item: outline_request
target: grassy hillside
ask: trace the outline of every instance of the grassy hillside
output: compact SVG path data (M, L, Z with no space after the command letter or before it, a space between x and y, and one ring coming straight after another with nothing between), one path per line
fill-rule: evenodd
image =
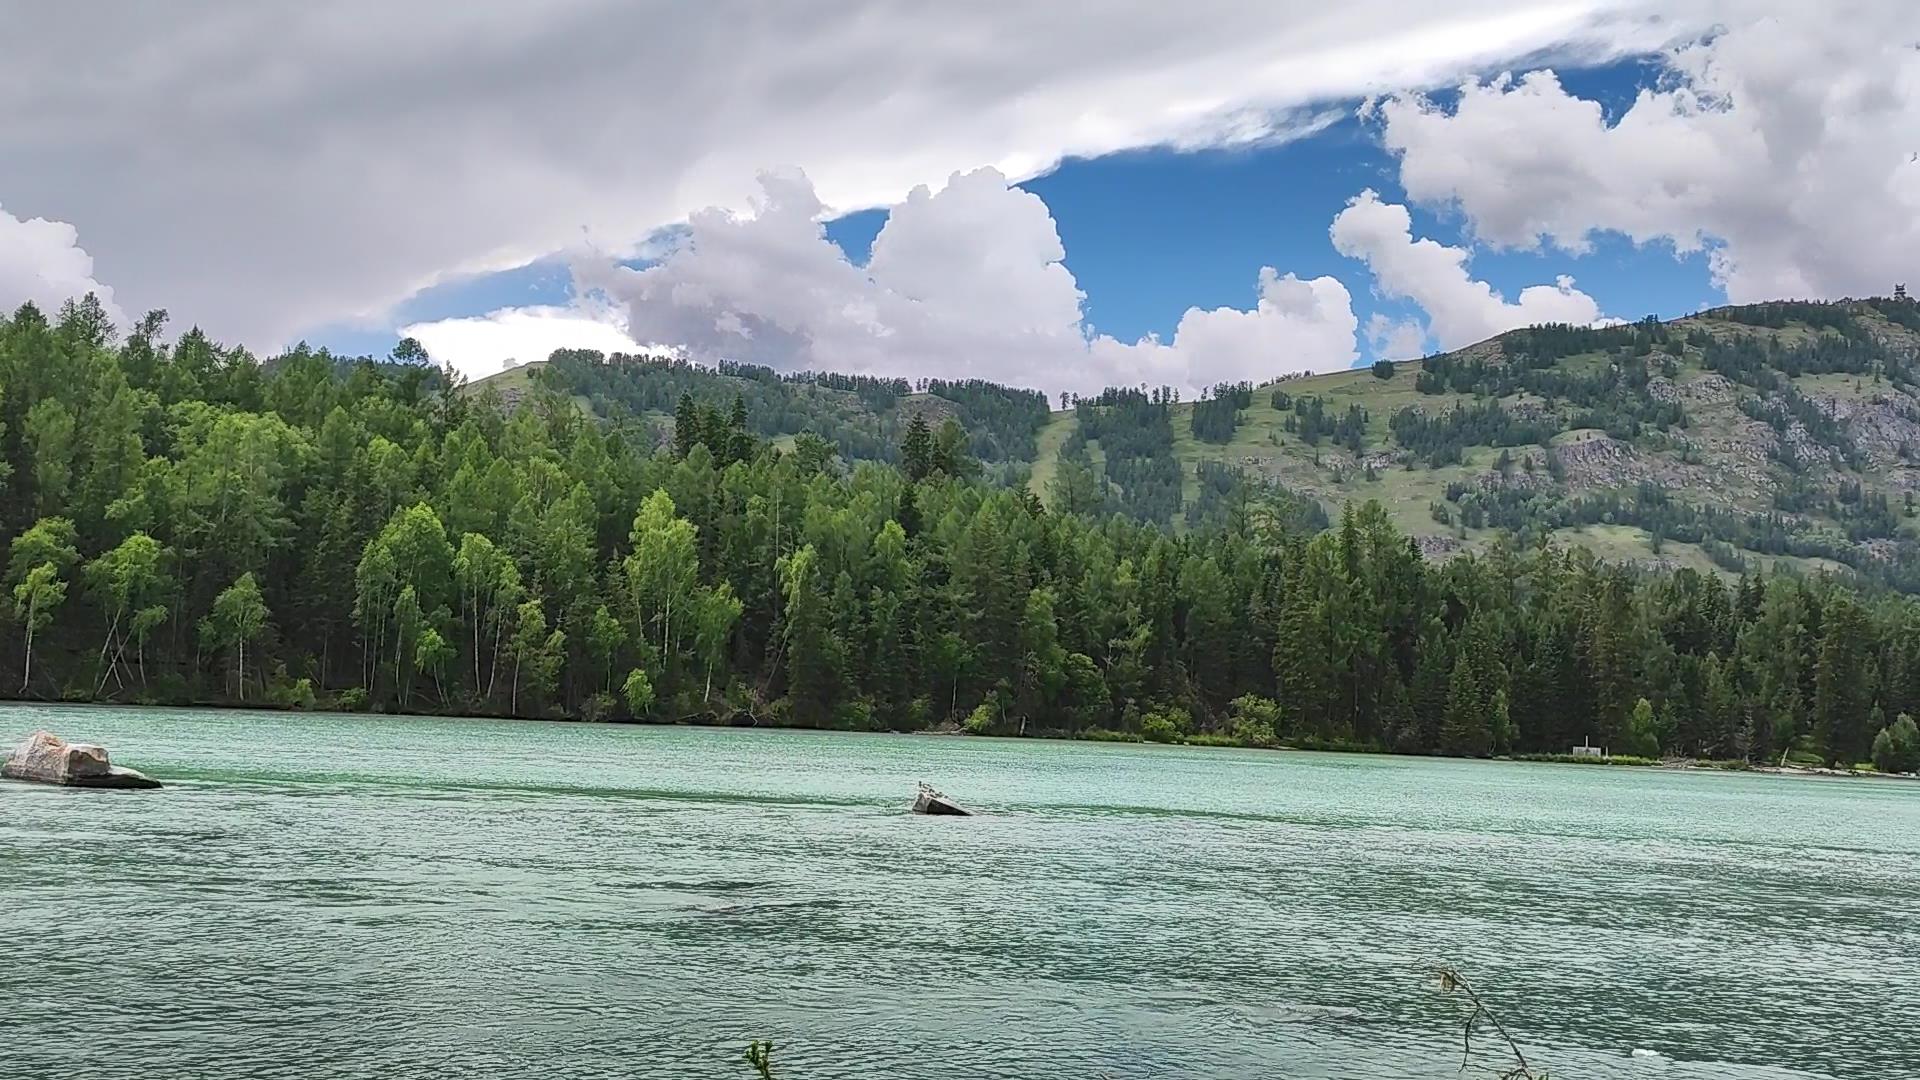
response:
M1554 328L1517 331L1450 354L1394 365L1389 378L1364 368L1253 387L1224 441L1204 441L1195 435L1197 402L1171 403L1165 410L1189 512L1200 495L1202 462L1229 466L1249 483L1277 484L1320 501L1332 514L1349 501L1379 499L1400 526L1436 553L1479 547L1506 531L1585 546L1613 558L1734 571L1783 561L1808 569L1845 565L1910 586L1920 579L1905 568L1920 561L1911 492L1920 487L1920 307L1909 301L1875 300L1836 304L1777 304L1715 310L1675 321L1590 331ZM1073 427L1058 413L1034 470L1037 485L1056 476ZM1345 420L1357 406L1365 421L1338 433L1313 430L1304 413Z
M848 460L892 460L912 419L964 427L974 454L990 463L1031 463L1030 487L1056 509L1116 509L1140 519L1183 528L1253 498L1306 497L1333 516L1349 501L1380 500L1398 526L1434 555L1481 548L1502 534L1581 545L1613 559L1734 572L1782 563L1808 570L1843 566L1920 591L1920 526L1912 502L1920 483L1920 306L1909 300L1874 299L1830 304L1788 302L1717 309L1679 320L1608 328L1534 327L1419 361L1222 390L1241 408L1121 390L1050 415L1042 395L988 384L780 373L750 365L711 369L648 359L565 352L473 384L513 401L544 390L562 393L593 416L644 421L661 440L672 436L674 408L683 395L722 412L739 396L752 432L789 446L802 431L820 434Z

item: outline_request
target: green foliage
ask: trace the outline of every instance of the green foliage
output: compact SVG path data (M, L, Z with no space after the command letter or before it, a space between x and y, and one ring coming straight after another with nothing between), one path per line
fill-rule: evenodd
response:
M909 480L917 483L928 478L933 473L933 450L932 433L924 414L916 413L911 419L902 446L902 468Z
M209 613L198 625L202 642L213 651L233 651L236 696L244 702L247 690L247 650L266 630L269 613L260 588L251 572L243 574L217 596Z
M1874 738L1871 749L1871 760L1878 771L1888 773L1909 773L1920 771L1920 732L1911 716L1901 713L1893 724L1880 729Z
M1796 477L1765 514L1700 507L1662 483L1568 494L1562 452L1516 445L1486 483L1465 475L1441 507L1453 522L1526 534L1430 563L1379 505L1352 505L1339 515L1236 462L1183 470L1178 393L1119 389L1075 402L1047 509L1024 491L1004 460L1045 414L1038 395L969 383L930 384L562 357L538 372L510 406L486 385L464 396L432 369L296 349L265 364L192 332L169 344L152 317L116 341L78 304L53 324L30 307L0 321L0 530L11 618L0 624L0 675L27 694L170 701L303 701L297 685L343 707L517 715L604 715L902 730L960 725L991 734L1070 735L1471 754L1560 754L1581 743L1770 762L1797 745L1850 765L1920 706L1920 603L1837 576L1764 576L1744 553L1853 555L1848 532L1884 534L1893 509L1863 476ZM1452 394L1526 392L1528 405L1427 415L1430 457L1465 438L1563 426L1618 399L1612 419L1642 425L1640 454L1685 415L1656 410L1671 361L1705 364L1814 435L1779 380L1862 371L1910 381L1905 362L1842 326L1772 344L1646 327L1535 329L1505 338L1497 364L1458 353L1423 364L1421 389ZM1293 381L1267 399L1335 465L1416 388L1356 372L1325 395ZM1619 565L1537 542L1548 529L1632 521L1665 538L1670 556L1717 537L1746 579ZM1881 557L1854 560L1897 582L1908 545L1896 520ZM1250 387L1210 390L1211 410L1257 413ZM686 395L684 436L662 449L658 421ZM1328 471L1311 488L1329 499L1358 479ZM596 399L591 417L556 390ZM641 411L614 401L628 392L654 402ZM795 434L790 452L761 436Z
M721 464L743 459L766 439L812 433L843 460L892 462L912 420L930 414L951 416L971 442L973 454L991 461L1031 459L1035 437L1049 417L1045 394L973 380L928 380L919 399L907 380L820 373L782 374L763 366L727 362L711 369L679 360L560 349L532 374L537 387L561 396L585 399L597 414L620 422L650 414L674 416L673 451L683 459L694 445L704 445Z
M745 1054L745 1059L761 1080L775 1080L771 1060L775 1046L771 1041L753 1040Z
M1370 367L1371 374L1376 378L1382 380L1388 380L1393 379L1396 369L1392 361L1382 359L1374 362Z
M1147 741L1170 743L1182 741L1191 734L1192 720L1187 711L1176 707L1151 710L1143 716L1141 722L1141 734Z
M1174 393L1165 386L1150 393L1131 389L1109 389L1097 397L1083 398L1076 404L1077 427L1063 453L1076 451L1092 440L1100 443L1111 509L1140 522L1170 523L1182 507L1182 471L1172 452L1174 440L1171 416Z
M1237 384L1221 384L1212 388L1193 406L1190 417L1191 431L1195 438L1204 442L1223 444L1231 440L1244 411L1252 405L1253 388L1251 383L1242 382Z
M1658 759L1660 752L1659 728L1652 703L1645 697L1636 700L1618 748L1624 756L1646 759Z
M23 694L31 684L34 637L49 626L56 610L66 599L67 583L60 578L58 566L49 560L27 570L13 590L15 618L24 631L24 655L22 681L20 687Z
M1264 747L1274 745L1277 733L1282 731L1282 715L1279 705L1271 699L1252 694L1245 694L1232 701L1231 728L1234 738L1246 746Z
M265 695L267 703L277 708L295 710L308 710L314 708L317 703L317 697L310 678L301 677L288 682L282 682L269 687Z
M1324 402L1320 397L1301 395L1292 399L1293 416L1288 419L1289 429L1295 431L1308 446L1318 446L1324 439L1357 454L1364 449L1368 418L1366 410L1358 404L1351 404L1343 414L1331 414L1326 411Z

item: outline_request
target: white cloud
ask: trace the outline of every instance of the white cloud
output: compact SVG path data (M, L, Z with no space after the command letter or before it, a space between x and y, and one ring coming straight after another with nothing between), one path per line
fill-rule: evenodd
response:
M1287 373L1331 371L1351 366L1358 353L1355 345L1357 324L1347 288L1331 276L1305 280L1264 267L1260 274L1258 303L1252 310L1190 308L1183 316L1169 345L1150 339L1126 346L1106 337L1094 342L1094 351L1112 383L1164 382L1195 390L1225 382L1262 382Z
M1548 322L1591 324L1602 317L1594 299L1574 287L1573 278L1561 275L1554 285L1532 285L1521 290L1516 301L1508 302L1486 282L1473 279L1467 268L1468 250L1413 236L1410 215L1404 206L1382 202L1370 189L1351 200L1329 229L1335 248L1343 255L1364 260L1374 274L1376 290L1386 297L1411 299L1427 313L1430 332L1442 349L1458 348L1520 326Z
M346 0L323 4L139 3L11 4L0 49L0 194L18 211L75 221L127 307L165 306L186 323L265 350L315 326L378 312L434 280L524 263L583 243L618 252L701 206L743 207L754 170L769 160L802 165L834 209L890 204L915 187L985 162L1024 178L1062 159L1153 145L1245 144L1316 122L1322 104L1407 87L1433 87L1543 49L1588 59L1657 45L1685 29L1634 0L1471 0L1413 6L1401 1L1111 0L1090 20L1082 6L1013 0L936 4L843 0L801 5L729 0L690 3L559 0L536 4ZM75 64L77 56L113 56L113 64Z
M20 220L0 208L0 314L10 315L21 304L32 301L51 319L63 303L94 293L110 316L121 322L122 316L115 304L112 289L94 279L93 259L79 244L77 231L69 223L36 218Z
M1570 96L1550 70L1466 85L1450 111L1417 96L1397 96L1380 105L1387 145L1401 157L1401 182L1414 201L1458 206L1484 242L1530 248L1544 237L1570 251L1584 251L1596 229L1622 232L1637 241L1670 240L1682 253L1708 248L1713 272L1732 302L1879 293L1913 273L1915 251L1920 250L1920 25L1910 0L1845 0L1821 4L1752 0L1716 8L1732 18L1726 32L1669 54L1670 86L1641 92L1630 108L1610 123L1597 103Z
M711 209L695 213L679 246L656 265L637 271L602 263L576 266L576 284L624 305L627 332L635 339L679 348L700 361L745 360L779 368L984 379L1044 389L1095 390L1109 384L1166 383L1193 390L1221 381L1260 380L1288 371L1345 367L1354 359L1357 324L1346 288L1330 277L1307 281L1266 268L1252 309L1188 310L1168 344L1150 338L1133 344L1091 334L1083 321L1082 294L1068 267L1055 224L1044 202L991 168L952 176L938 192L920 186L892 210L874 242L867 267L854 266L825 235L817 219L822 206L805 176L795 173L765 174L751 215Z
M1369 343L1376 358L1397 361L1421 358L1426 353L1427 335L1425 327L1416 319L1398 319L1376 312L1369 317L1367 330Z
M617 313L586 304L569 307L545 306L500 309L483 316L449 319L408 325L400 329L402 335L416 338L436 363L450 365L473 380L497 373L507 367L547 358L554 350L564 348L591 349L609 353L643 351L620 324Z

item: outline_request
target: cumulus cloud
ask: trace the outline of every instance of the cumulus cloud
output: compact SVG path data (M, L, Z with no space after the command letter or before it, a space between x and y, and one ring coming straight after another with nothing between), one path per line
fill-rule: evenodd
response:
M1452 109L1413 94L1394 97L1378 106L1387 146L1401 157L1401 182L1412 200L1459 207L1481 241L1527 249L1546 239L1571 252L1585 251L1595 230L1619 231L1639 242L1668 240L1681 252L1708 250L1713 275L1733 302L1878 293L1911 275L1920 241L1920 26L1911 3L1900 0L1845 0L1824 4L1754 1L1720 7L1731 18L1724 33L1677 48L1667 56L1668 86L1642 91L1624 113L1610 120L1598 103L1570 95L1551 70L1466 84Z
M1486 282L1473 279L1467 267L1468 250L1412 236L1411 217L1405 206L1382 202L1374 191L1368 190L1353 199L1335 219L1329 231L1335 248L1343 255L1364 260L1373 272L1376 290L1386 297L1410 299L1427 313L1430 333L1442 349L1457 348L1517 327L1546 322L1590 324L1603 318L1595 299L1575 288L1573 279L1562 274L1553 285L1532 285L1521 290L1516 301L1508 302Z
M1427 334L1424 326L1415 319L1396 319L1381 313L1373 313L1368 320L1368 340L1375 358L1396 361L1420 358L1426 351Z
M629 336L617 311L587 302L572 306L538 306L500 309L482 316L446 319L402 326L400 335L417 339L435 362L451 366L474 380L529 361L544 360L556 349L590 349L609 353L642 351L642 346Z
M123 317L114 303L113 290L94 279L93 258L79 245L77 230L66 222L34 218L22 220L0 208L0 311L9 314L23 303L32 302L51 317L64 302L95 293L110 316L120 321Z
M1154 145L1207 146L1280 138L1321 118L1324 104L1406 87L1434 87L1541 50L1590 60L1659 45L1683 28L1634 0L1459 0L1446 4L1215 0L1111 0L1090 20L1081 6L1009 0L940 4L837 0L801 5L724 0L695 3L560 0L536 4L346 0L324 4L139 3L11 4L0 51L0 193L15 210L76 222L129 307L164 306L186 322L265 350L314 326L377 313L432 281L524 263L587 242L616 253L702 206L744 207L754 170L771 161L803 165L824 203L838 210L892 204L918 185L985 163L1023 179L1062 159ZM114 57L112 64L75 64L79 56Z
M701 361L742 360L780 368L983 379L1050 390L1082 390L1147 381L1195 389L1221 381L1256 380L1308 368L1327 370L1353 361L1357 324L1346 288L1330 277L1307 281L1265 269L1252 308L1186 311L1171 341L1124 342L1091 333L1083 319L1083 294L1064 262L1065 252L1047 205L991 167L952 175L940 190L919 186L889 212L865 266L856 266L826 237L818 219L825 209L808 179L798 172L762 174L762 191L747 214L711 208L694 213L678 247L653 266L638 270L605 264L576 266L576 284L620 304L631 339L674 347Z
M1260 272L1258 302L1252 310L1189 308L1180 321L1172 342L1164 344L1151 338L1127 346L1107 337L1095 340L1092 350L1112 383L1165 382L1195 390L1225 382L1264 382L1282 374L1329 371L1350 366L1359 354L1355 346L1357 323L1347 288L1331 276L1306 280L1265 267Z

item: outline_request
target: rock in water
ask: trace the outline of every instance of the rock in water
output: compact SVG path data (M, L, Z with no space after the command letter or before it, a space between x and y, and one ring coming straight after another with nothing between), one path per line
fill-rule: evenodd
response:
M919 786L918 794L911 808L913 813L936 816L972 816L972 812L962 807L943 794L923 782Z
M0 777L69 786L112 788L159 788L160 783L137 771L112 765L105 748L92 744L70 743L46 731L36 731L19 744L0 766Z

